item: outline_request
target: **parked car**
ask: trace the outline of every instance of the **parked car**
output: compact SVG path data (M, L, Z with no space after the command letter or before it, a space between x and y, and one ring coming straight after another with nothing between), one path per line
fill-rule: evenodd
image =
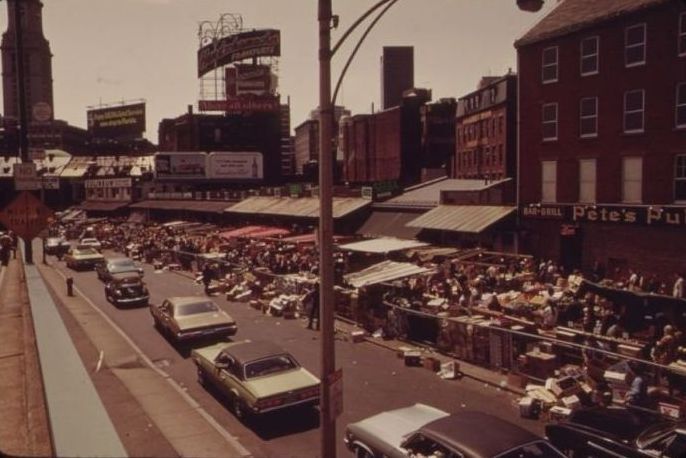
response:
M206 297L171 297L166 299L160 304L150 304L150 311L155 327L175 341L180 342L211 338L224 338L234 335L237 331L236 321L227 313L222 310L211 300Z
M546 425L546 434L557 447L572 456L591 456L599 458L612 457L634 458L647 457L681 458L686 456L686 421L676 421L641 410L623 407L598 407L573 411L568 418L557 423Z
M120 258L110 258L99 264L95 268L96 272L99 279L106 282L110 280L113 274L120 273L125 273L136 274L143 277L144 272L142 268L136 265L132 259L124 257Z
M211 384L227 397L234 415L242 421L251 416L278 410L297 407L312 407L319 404L320 394L320 380L306 369L289 353L278 345L269 341L247 341L218 344L192 350L191 357L197 366L198 382L205 386Z
M104 256L95 249L89 246L80 246L70 249L66 256L64 257L67 267L75 270L80 269L93 269L98 264L104 262Z
M99 251L102 249L102 244L98 239L90 237L85 237L80 240L79 245L84 246L89 246Z
M46 255L52 255L56 256L60 259L68 252L71 246L67 240L63 237L50 237L46 239L44 248Z
M105 284L105 296L107 300L115 306L130 305L132 306L137 305L148 305L149 301L149 292L140 276L135 273L127 272L122 273L115 273L111 275L111 279Z
M474 458L561 458L565 456L546 440L516 425L486 413L474 411L466 411L451 414L436 408L422 404L416 404L408 407L383 412L347 426L344 438L347 447L359 457L374 458L403 458L421 456L427 457Z

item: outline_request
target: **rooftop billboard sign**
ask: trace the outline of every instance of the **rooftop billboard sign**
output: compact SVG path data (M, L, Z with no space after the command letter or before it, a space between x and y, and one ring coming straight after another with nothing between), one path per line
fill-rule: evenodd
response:
M229 64L251 58L273 56L280 56L280 31L275 29L263 29L233 34L214 40L200 48L197 53L198 65L198 77L201 77L210 71Z

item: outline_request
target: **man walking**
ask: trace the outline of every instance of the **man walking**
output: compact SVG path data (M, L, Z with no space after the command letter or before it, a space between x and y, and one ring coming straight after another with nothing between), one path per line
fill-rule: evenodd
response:
M320 311L320 296L319 283L317 282L309 293L308 292L307 300L310 304L309 316L307 328L309 329L313 329L313 323L316 319L316 330L319 330L320 321L319 317Z

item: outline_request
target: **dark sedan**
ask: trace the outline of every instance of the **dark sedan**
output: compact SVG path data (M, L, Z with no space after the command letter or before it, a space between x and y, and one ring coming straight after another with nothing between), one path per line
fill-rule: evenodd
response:
M96 265L95 268L98 278L104 282L108 282L113 278L113 274L136 274L142 277L143 273L143 269L135 264L134 261L129 258L121 257L123 258L111 258L107 259L103 262Z
M114 273L110 281L105 284L105 295L107 300L115 306L147 306L149 302L149 292L139 275L132 273Z
M674 458L683 458L686 454L686 422L677 422L658 415L629 408L612 407L584 409L573 412L568 419L546 426L546 434L554 445L572 456L602 458L608 457L637 458L653 457Z
M415 404L414 406L383 412L347 426L344 440L347 446L357 457L374 458L442 457L451 458L565 458L548 441L514 424L482 412L466 411L451 414L427 405Z

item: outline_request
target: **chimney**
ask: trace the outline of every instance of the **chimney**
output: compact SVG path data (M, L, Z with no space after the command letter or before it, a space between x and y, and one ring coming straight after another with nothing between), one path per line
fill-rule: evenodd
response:
M193 105L191 104L190 103L187 107L187 113L190 115L194 114L193 113Z

